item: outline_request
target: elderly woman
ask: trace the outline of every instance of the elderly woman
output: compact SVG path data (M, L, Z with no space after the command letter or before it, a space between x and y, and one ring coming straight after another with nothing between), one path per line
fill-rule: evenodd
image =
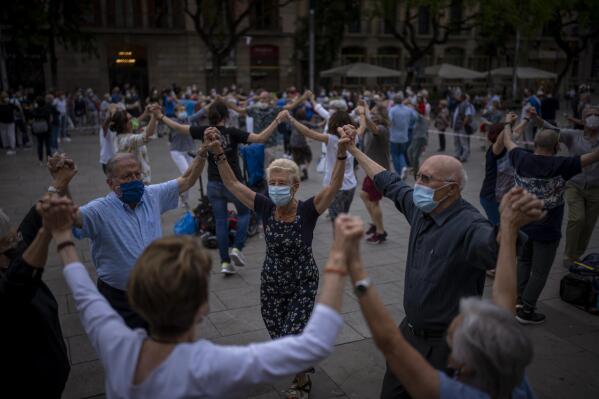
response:
M319 274L312 252L313 233L318 217L327 209L341 186L346 158L345 145L348 139L340 142L337 159L330 183L315 196L303 201L295 199L300 185L300 175L298 166L292 160L278 159L272 162L267 169L268 197L251 190L237 179L225 156L220 143L217 139L217 132L212 128L210 132L206 132L210 150L214 154L220 175L227 189L244 204L262 215L266 244L266 255L261 276L261 311L264 322L272 339L302 332L312 312L318 286ZM306 374L299 373L287 393L289 398L298 398L311 390L311 380Z
M325 272L326 276L319 301L309 322L302 334L245 346L221 346L198 338L200 323L208 314L208 293L211 259L198 240L188 236L169 237L156 240L143 252L133 269L129 283L129 297L133 306L150 323L150 336L142 329L131 330L98 291L84 266L80 263L72 240L73 208L72 202L66 198L54 197L42 204L43 225L52 233L60 258L65 266L63 273L74 298L84 328L106 371L106 394L108 398L232 398L247 396L249 387L262 382L274 382L280 377L299 372L322 360L332 352L336 337L343 324L340 310L344 285L343 277L336 271L348 261L346 255L352 247L359 245L360 231L353 218L344 215L336 224L336 237Z
M385 308L375 288L370 285L370 281L357 251L350 255L349 270L361 308L377 346L383 353L392 371L402 382L412 398L467 398L516 399L534 397L525 375L525 370L532 360L532 343L514 319L516 304L516 243L519 227L544 217L542 201L520 188L514 188L504 196L501 207L500 247L497 266L497 272L493 287L493 301L471 297L462 300L460 313L455 317L447 332L447 340L451 353L448 364L455 372L453 378L434 368L413 347L397 328L391 316Z

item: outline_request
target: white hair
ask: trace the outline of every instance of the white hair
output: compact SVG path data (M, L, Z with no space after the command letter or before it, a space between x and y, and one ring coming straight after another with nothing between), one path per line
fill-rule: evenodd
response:
M533 349L532 342L510 312L487 300L472 297L462 299L460 303L460 309L463 320L453 334L452 356L457 362L465 364L474 371L474 375L469 383L483 390L493 398L509 398L513 390L523 379L526 367L531 363L533 356Z
M298 165L294 161L284 158L280 158L275 160L267 167L266 172L267 180L269 179L272 171L280 171L284 172L288 174L290 183L293 184L300 182L300 173Z

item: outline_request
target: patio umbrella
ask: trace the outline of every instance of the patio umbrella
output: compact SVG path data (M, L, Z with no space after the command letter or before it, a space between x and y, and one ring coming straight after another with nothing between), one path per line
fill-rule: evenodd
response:
M336 76L355 77L364 78L387 77L397 77L401 76L401 72L396 70L378 66L376 65L365 63L354 63L319 72L321 77L332 77Z
M552 72L530 67L516 67L516 75L518 79L557 79L557 74ZM513 67L504 67L491 70L490 74L494 76L498 76L513 77Z
M427 67L424 70L425 75L430 76L438 77L442 79L478 79L486 77L486 73L480 72L450 64L443 63L441 64L435 65Z

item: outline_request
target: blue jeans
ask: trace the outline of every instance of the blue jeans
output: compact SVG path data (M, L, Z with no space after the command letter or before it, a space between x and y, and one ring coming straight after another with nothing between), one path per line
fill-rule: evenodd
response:
M58 151L58 140L60 132L60 126L51 125L51 135L50 144L51 152L53 153Z
M233 202L237 211L237 228L234 247L240 250L244 248L250 217L250 210L237 199L225 186L222 182L213 181L209 181L207 187L207 192L208 198L212 206L216 223L216 233L220 257L222 262L230 262L229 251L229 232L227 202Z
M487 214L488 220L496 226L498 226L500 221L499 206L498 202L493 198L487 198L480 196L480 203L483 208Z
M408 142L404 143L395 143L391 142L390 147L392 160L396 173L401 174L402 169L407 166L407 154L406 156L408 146Z

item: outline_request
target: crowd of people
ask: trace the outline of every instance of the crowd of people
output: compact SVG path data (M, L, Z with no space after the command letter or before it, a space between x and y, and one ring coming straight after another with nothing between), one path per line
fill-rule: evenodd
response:
M193 88L151 93L142 104L133 87L113 88L86 123L98 125L101 159L109 194L79 206L68 187L78 171L74 157L56 152L54 126L63 126L56 96L39 97L28 118L31 132L44 130L40 162L46 145L52 184L14 230L5 214L0 212L0 296L5 321L14 328L1 330L2 341L12 343L5 355L12 367L1 371L8 384L31 396L60 397L70 371L54 296L41 279L52 239L64 267L63 272L87 335L106 371L107 397L244 397L252 385L294 377L284 395L291 399L309 397L313 366L331 354L343 321L340 312L345 282L348 276L374 341L388 363L381 385L381 398L534 398L525 373L533 358L533 346L522 325L543 323L546 316L537 311L537 302L557 253L566 201L568 205L565 265L583 256L599 214L599 111L582 92L570 129L556 126L557 101L541 88L533 95L526 93L518 113L507 111L505 101L495 94L473 99L459 88L449 88L433 107L426 90L301 93L292 88L276 97L264 90L245 95L234 87L205 96ZM261 315L272 341L242 346L215 345L197 335L207 314L212 258L196 236L163 237L161 215L189 201L186 195L207 167L207 194L214 213L221 274L236 274L248 261L243 253L251 212L257 214L267 247L260 280ZM410 225L403 301L405 316L398 327L381 300L360 255L361 242L384 246L387 238L380 200L386 196ZM461 195L468 181L464 165L469 160L473 136L485 134L485 176L479 196L484 215ZM170 156L180 172L180 177L161 183L153 182L146 145L168 135ZM332 249L321 273L311 251L317 219L326 212L333 225ZM303 200L297 194L313 157L309 139L322 144L316 169L323 174L322 189ZM88 239L97 276L95 284L76 253L75 240ZM349 213L358 183L358 167L366 174L358 191L371 220L370 226ZM237 230L230 243L227 204L233 202L237 211ZM439 135L439 153L420 161L432 134ZM494 277L491 300L482 299L486 276ZM446 155L446 135L454 138L454 155ZM559 155L561 142L569 156Z

